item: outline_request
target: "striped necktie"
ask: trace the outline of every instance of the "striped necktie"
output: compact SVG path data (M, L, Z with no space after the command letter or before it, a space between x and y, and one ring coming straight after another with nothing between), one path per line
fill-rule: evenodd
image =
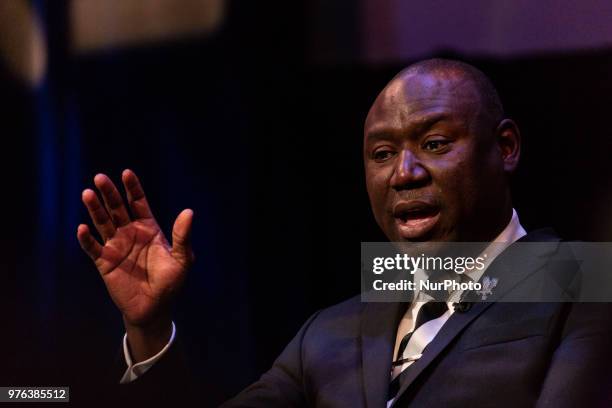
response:
M446 302L435 302L431 301L424 304L420 309L417 315L416 322L413 331L405 335L402 339L399 346L397 356L397 360L392 363L392 367L401 366L408 361L410 361L410 359L403 356L410 339L417 329L428 321L436 319L443 315L448 309ZM394 399L399 390L403 371L402 374L396 376L390 383L389 390L388 400Z

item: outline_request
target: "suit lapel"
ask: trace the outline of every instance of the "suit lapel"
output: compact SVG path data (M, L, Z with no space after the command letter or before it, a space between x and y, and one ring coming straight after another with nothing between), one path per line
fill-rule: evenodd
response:
M386 406L395 338L398 325L400 320L407 308L408 303L365 303L361 324L361 346L363 370L362 370L366 407L382 407Z
M408 368L397 395L396 401L400 399L402 395L418 376L449 344L466 326L486 310L492 304L528 276L544 266L550 253L556 250L558 239L551 230L541 230L529 234L516 242L550 242L551 246L537 246L530 257L513 256L512 245L508 248L494 260L480 280L482 281L486 276L490 278L498 278L498 283L488 301L474 303L468 311L463 313L454 312L427 347L423 356ZM478 293L470 292L464 297L465 301L473 301L478 300Z

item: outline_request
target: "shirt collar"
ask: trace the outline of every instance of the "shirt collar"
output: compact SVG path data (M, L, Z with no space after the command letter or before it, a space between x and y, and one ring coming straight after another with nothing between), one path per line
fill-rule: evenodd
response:
M525 230L520 223L516 210L513 207L511 219L504 229L485 249L481 254L487 254L485 265L485 268L479 269L475 268L465 273L465 275L476 283L484 273L492 261L510 245L518 240L527 234Z
M525 230L522 226L519 221L518 215L514 207L512 211L512 216L510 221L504 229L492 242L497 243L511 243L515 242L527 234Z

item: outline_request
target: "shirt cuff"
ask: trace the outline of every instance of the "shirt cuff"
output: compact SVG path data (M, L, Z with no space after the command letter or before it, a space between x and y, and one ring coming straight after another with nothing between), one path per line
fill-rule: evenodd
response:
M146 360L143 361L136 364L133 364L128 345L127 336L127 332L124 336L123 341L123 352L127 368L119 383L122 384L126 384L135 380L141 376L147 371L165 354L172 344L175 338L176 330L174 322L172 322L172 334L167 344L155 355Z

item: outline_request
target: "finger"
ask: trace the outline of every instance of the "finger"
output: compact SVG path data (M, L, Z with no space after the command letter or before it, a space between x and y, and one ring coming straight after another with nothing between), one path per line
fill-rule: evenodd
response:
M132 211L133 216L138 219L154 218L146 198L144 191L138 178L134 172L128 169L125 169L122 174L122 179L126 192L128 198L128 202Z
M97 230L104 241L109 239L115 235L115 228L105 208L103 207L94 191L90 189L85 189L82 194L82 200L87 209L90 216Z
M107 210L116 229L129 223L130 221L129 215L124 205L123 199L114 184L109 177L103 174L97 174L94 178L94 183L101 193L103 199Z
M191 232L193 220L193 211L190 209L185 209L178 216L174 224L172 234L172 253L175 258L184 265L188 265L192 263L194 259L194 256L191 245Z
M94 238L90 231L88 226L84 224L80 224L77 229L77 238L81 247L94 262L101 256L102 251L102 247L98 241Z

